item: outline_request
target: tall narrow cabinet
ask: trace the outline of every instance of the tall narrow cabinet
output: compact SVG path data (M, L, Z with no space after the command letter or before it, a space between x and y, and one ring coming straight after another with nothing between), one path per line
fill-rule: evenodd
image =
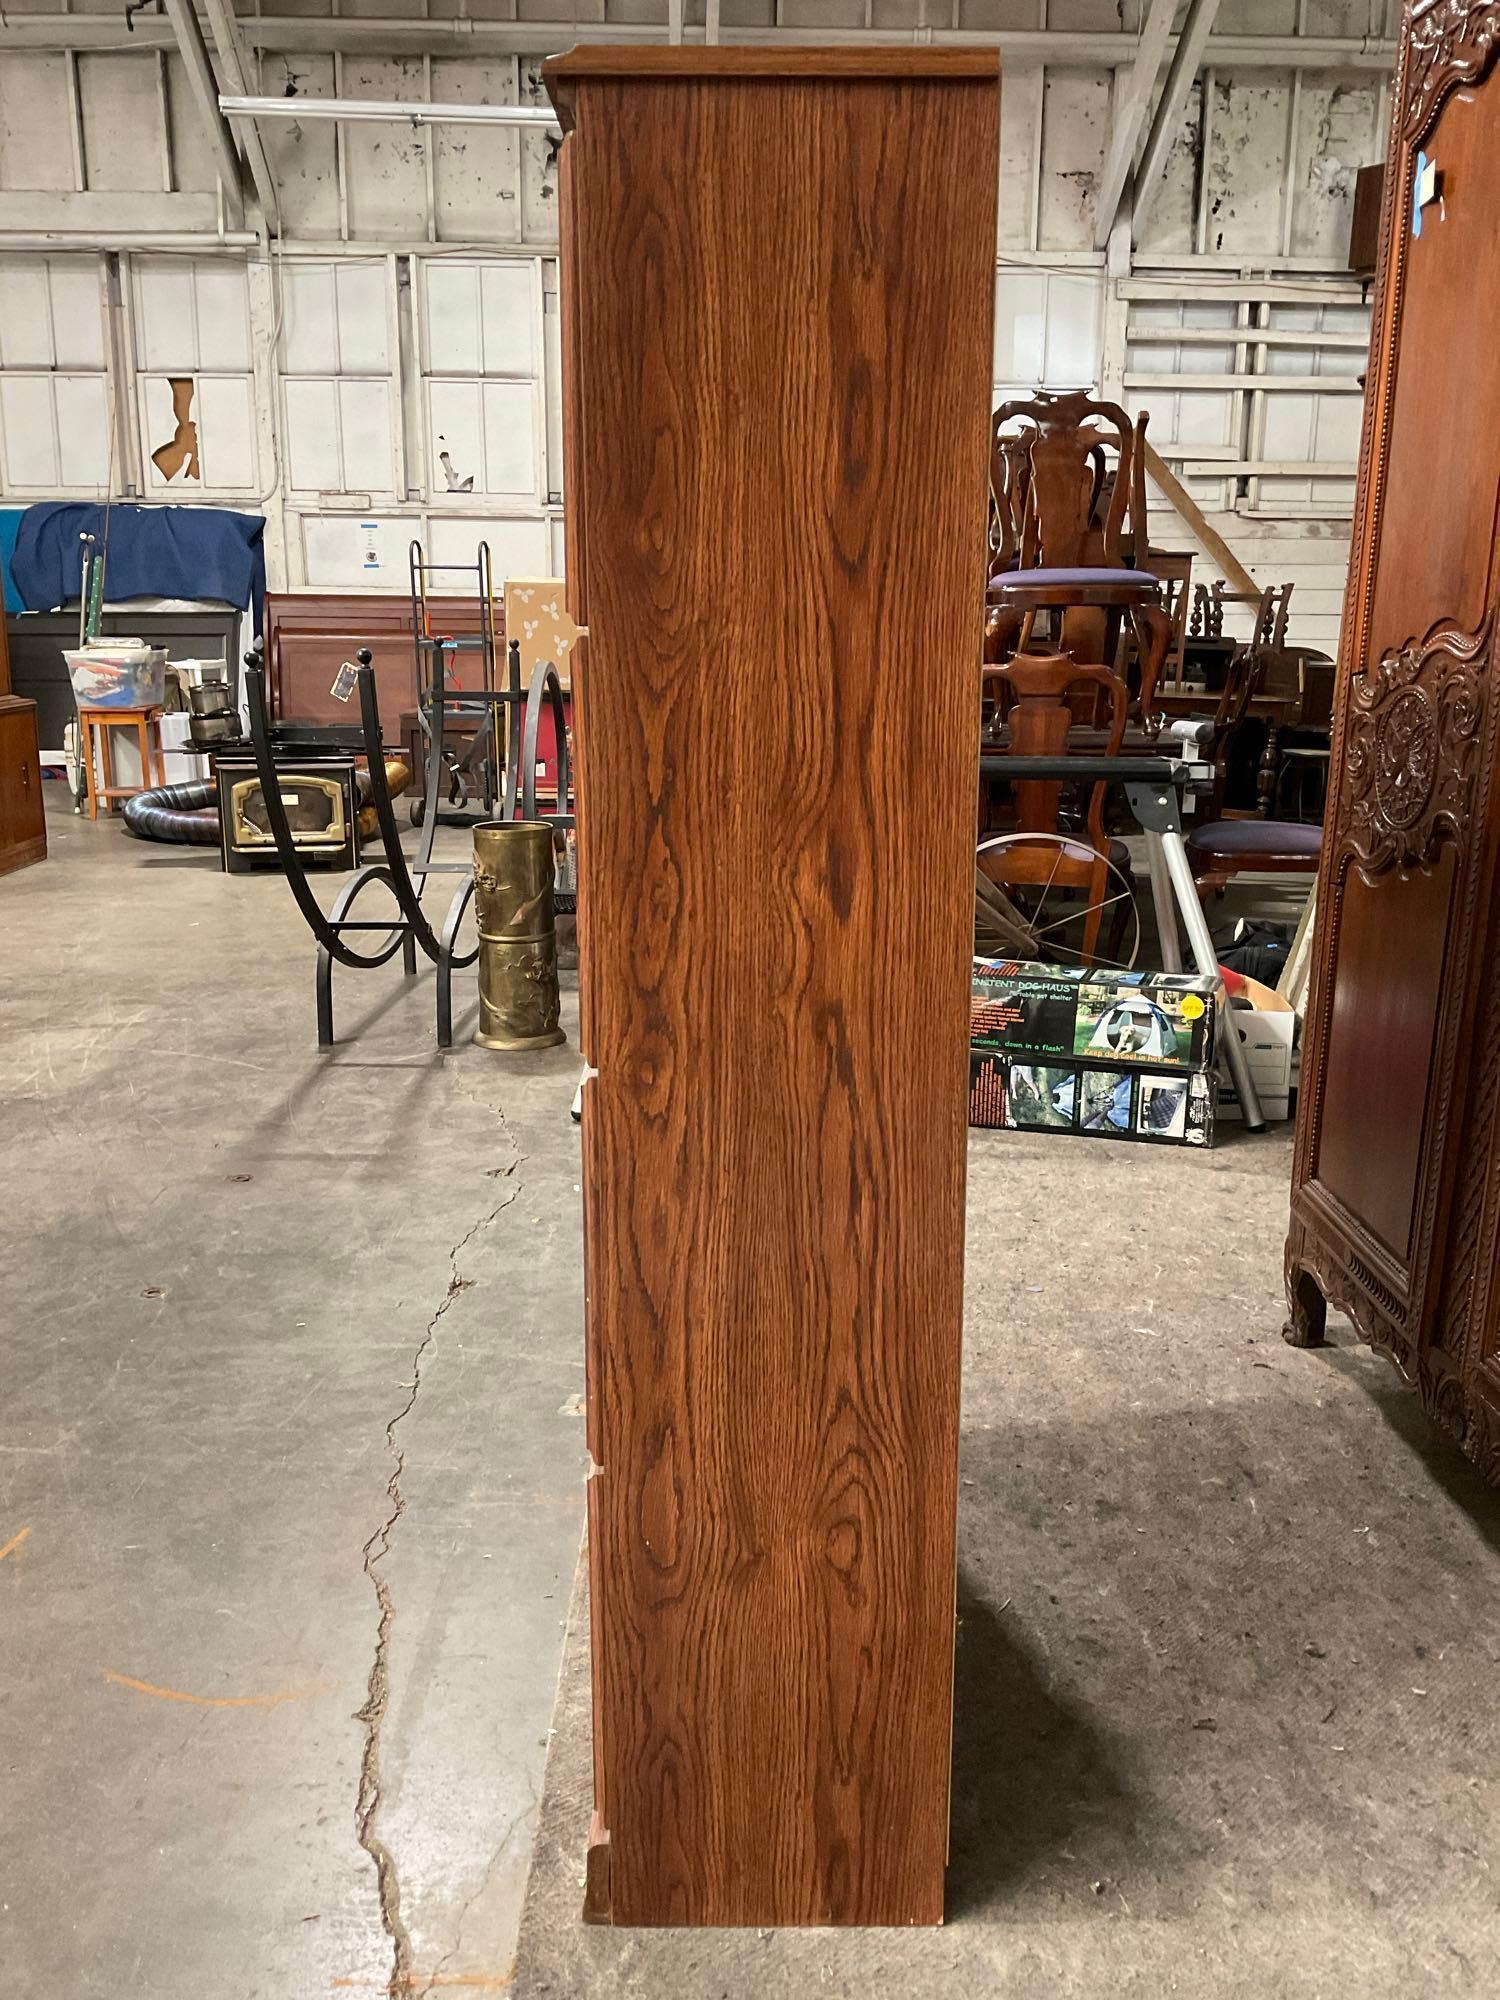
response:
M1500 247L1495 190L1500 184L1500 4L1475 0L1414 0L1404 17L1394 97L1351 573L1347 598L1287 1255L1290 1339L1305 1346L1322 1340L1326 1303L1345 1309L1365 1339L1389 1355L1431 1412L1494 1479L1500 1479L1500 710L1496 687L1496 621L1500 582Z
M583 638L572 668L579 765L583 1090L595 1807L585 1908L626 1924L918 1923L940 1921L948 1818L965 1146L966 1043L996 225L999 66L992 52L593 47L548 63L547 82L567 133L562 156L568 595Z

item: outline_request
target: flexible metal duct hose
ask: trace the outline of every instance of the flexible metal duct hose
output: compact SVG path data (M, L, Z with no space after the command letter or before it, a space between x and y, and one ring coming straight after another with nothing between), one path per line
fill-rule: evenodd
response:
M210 780L144 789L125 800L123 815L125 830L138 838L171 843L217 846L220 840L216 784Z
M405 761L387 756L385 760L385 772L388 791L393 798L402 794L411 784L411 769ZM359 821L361 838L373 839L377 831L377 821L374 807L366 805L361 811ZM361 770L356 775L359 796L362 802L369 797L369 779L367 771Z
M207 780L147 789L126 799L123 816L126 831L142 839L181 844L219 846L220 836L216 782ZM385 765L388 788L394 797L404 791L411 782L410 766L404 761L388 757ZM360 814L360 832L367 838L375 833L374 809L366 807ZM363 770L356 775L360 799L368 797L369 777Z

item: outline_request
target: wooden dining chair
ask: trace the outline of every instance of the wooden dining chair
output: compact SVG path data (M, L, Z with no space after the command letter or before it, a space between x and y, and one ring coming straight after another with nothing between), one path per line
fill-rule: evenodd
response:
M1129 849L1109 836L1104 815L1110 782L1103 780L1090 784L1077 827L1062 824L1064 784L1053 780L1023 779L1012 784L1014 824L997 841L982 843L977 865L990 881L1000 885L1039 938L1068 924L1080 937L1083 963L1095 963L1104 911L1131 897ZM1128 691L1122 678L1103 665L1078 662L1065 655L1026 653L983 669L987 684L1003 683L1012 697L1007 716L1007 752L1019 756L1065 756L1076 717L1068 695L1082 686L1098 693L1108 705L1109 719L1102 756L1119 756L1128 715ZM1066 916L1045 907L1053 889L1083 892L1086 901ZM1112 887L1123 880L1123 893Z
M1132 704L1143 719L1153 715L1156 685L1172 638L1172 620L1162 605L1158 578L1132 562L1134 553L1146 549L1147 527L1144 460L1145 413L1133 420L1122 407L1079 391L1002 403L993 418L991 464L994 564L990 578L985 658L995 664L1029 646L1040 617L1050 626L1049 648L1084 663L1106 666L1116 658L1122 622L1132 631L1141 668Z
M1224 637L1224 613L1227 606L1246 606L1253 611L1252 629L1247 643L1258 646L1284 647L1293 584L1267 585L1251 591L1230 591L1226 580L1219 578L1211 585L1199 583L1195 590L1189 635L1194 639L1219 639Z
M1235 653L1216 707L1214 733L1206 752L1214 763L1214 787L1205 817L1190 829L1185 845L1200 900L1206 901L1242 872L1302 874L1316 873L1322 846L1321 826L1261 817L1223 817L1230 748L1266 675L1267 652L1246 646Z

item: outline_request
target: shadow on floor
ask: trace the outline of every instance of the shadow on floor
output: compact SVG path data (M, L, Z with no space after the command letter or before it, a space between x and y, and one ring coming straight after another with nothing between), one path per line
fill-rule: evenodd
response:
M1085 1816L1096 1834L1105 1822L1123 1839L1135 1825L1140 1807L1114 1766L1104 1736L1080 1705L1049 1692L1041 1665L1023 1640L1018 1622L988 1604L961 1571L959 1581L948 1907L950 1918L976 1912L1039 1861L1069 1853L1069 1838Z
M1469 1518L1493 1550L1500 1551L1500 1492L1489 1485L1455 1442L1424 1410L1419 1397L1381 1357L1373 1357L1351 1327L1340 1326L1324 1347L1308 1351L1306 1359L1332 1366L1344 1379L1357 1379L1384 1421L1419 1462L1430 1480ZM1380 1364L1373 1371L1369 1365L1372 1358Z

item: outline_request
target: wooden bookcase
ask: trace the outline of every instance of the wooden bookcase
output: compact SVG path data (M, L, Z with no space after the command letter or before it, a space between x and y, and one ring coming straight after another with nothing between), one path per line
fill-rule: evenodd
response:
M973 851L995 264L999 78L994 52L590 47L546 65L567 135L562 158L569 610L587 631L572 668L580 812L583 1092L595 1793L586 1908L595 1918L633 1924L908 1924L941 1920L948 1812Z
M1500 606L1500 253L1493 196L1500 165L1500 3L1418 0L1406 10L1393 100L1351 573L1345 612L1287 1247L1288 1335L1299 1346L1320 1343L1330 1302L1395 1363L1432 1413L1493 1480L1500 1481L1500 702L1496 692L1495 635Z

